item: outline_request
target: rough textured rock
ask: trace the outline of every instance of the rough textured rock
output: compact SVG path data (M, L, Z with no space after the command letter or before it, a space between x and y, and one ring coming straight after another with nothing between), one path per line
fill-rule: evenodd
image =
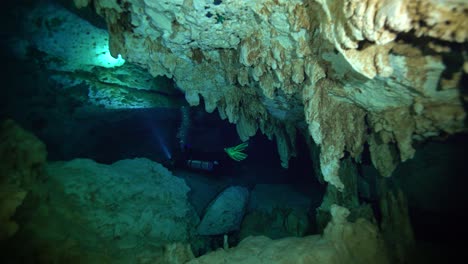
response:
M248 200L249 192L246 188L238 186L231 186L226 189L215 198L206 209L206 211L198 227L198 234L203 235L214 235L225 234L231 231L238 230L240 227L241 222L244 215Z
M343 244L348 247L345 254L349 254L350 261L345 261L342 263L389 263L389 253L386 248L382 237L379 232L378 228L370 222L362 218L358 218L355 222L348 222L347 219L350 213L346 208L335 205L332 205L330 210L332 217L330 222L325 229L323 234L324 238L331 240L336 244Z
M350 223L346 219L349 213L347 209L334 205L331 210L333 219L327 227L323 236L316 235L299 238L295 238L291 237L277 240L272 240L263 236L249 237L240 242L239 246L227 250L221 249L188 262L189 264L228 263L290 263L293 258L295 263L389 263L388 257L382 240L379 234L376 226L363 219L359 219L354 223Z
M464 129L463 121L465 116L459 88L466 60L461 43L466 43L468 27L464 17L467 4L463 1L435 1L431 0L409 1L345 0L335 1L319 0L207 1L203 0L155 1L123 0L118 2L107 0L94 0L96 12L105 18L110 32L110 48L113 55L121 54L127 60L147 68L153 76L163 75L174 78L177 84L185 93L186 100L192 105L198 105L202 96L207 112L217 109L221 116L236 124L240 138L245 140L259 129L271 138L276 138L283 166L287 167L288 158L295 155L294 138L296 127L304 121L308 124L308 131L320 149L320 163L324 179L341 190L344 186L339 177L339 161L347 151L358 161L365 141L369 143L373 162L383 176L391 175L396 163L411 158L414 154L413 142L446 133L454 133ZM77 1L77 6L84 6L87 1Z
M20 127L13 120L6 120L0 124L0 223L0 239L2 243L2 260L13 263L132 263L185 263L194 257L188 244L198 219L187 200L188 188L183 180L175 177L162 166L146 159L124 160L111 165L98 164L90 160L76 160L68 162L54 162L46 165L46 146L32 134Z
M0 181L2 184L7 183L18 185L20 187L28 188L39 179L42 167L46 164L47 153L45 144L31 133L23 129L12 120L6 120L1 123L0 130Z
M39 180L41 170L45 163L47 154L45 145L29 132L24 130L11 120L5 120L0 125L0 222L0 240L7 239L16 233L18 229L18 224L10 218L15 214L17 207L21 205L32 185Z
M48 3L43 3L36 6L26 14L22 25L24 30L11 41L11 47L18 57L22 59L35 61L48 71L50 75L50 82L67 91L67 94L85 103L89 103L111 109L117 109L161 107L177 107L183 104L182 100L168 96L180 93L164 78L155 79L143 68L127 63L120 57L116 59L111 56L109 52L108 32L104 29L85 20L83 18L58 4ZM88 0L75 3L80 6L86 5ZM77 93L81 89L86 89L86 93Z
M110 165L99 164L91 160L77 159L67 162L55 162L47 165L47 173L51 179L63 186L65 196L71 200L71 205L77 213L82 212L84 219L92 230L98 234L102 239L119 241L118 246L122 249L129 249L138 247L150 240L155 245L161 245L172 242L183 242L188 241L198 220L194 210L188 202L187 195L189 188L182 179L175 177L164 167L147 159L122 160Z
M359 198L358 187L359 177L358 168L351 158L348 157L340 161L339 173L343 178L343 182L346 187L344 190L340 191L333 185L327 185L327 188L321 204L316 210L316 221L319 232L322 232L329 222L331 218L331 207L335 204L347 208L350 212L349 220L354 221L359 218L366 219L371 222L375 222L374 213L370 205L362 202Z

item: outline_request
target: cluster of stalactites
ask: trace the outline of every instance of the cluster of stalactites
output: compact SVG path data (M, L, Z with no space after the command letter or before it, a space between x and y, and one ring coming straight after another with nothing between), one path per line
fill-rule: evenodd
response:
M325 180L342 190L344 186L338 174L339 162L346 151L359 162L364 144L368 143L372 161L383 176L390 176L398 162L410 159L414 154L413 141L462 130L465 113L460 100L459 83L463 73L464 60L456 61L448 71L446 56L456 51L456 44L466 42L468 29L463 15L468 5L463 0L444 3L426 0L412 1L407 0L387 1L370 0L250 1L226 0L216 4L211 1L125 1L93 0L97 13L105 17L109 26L112 54L122 54L126 60L146 67L153 76L162 75L173 78L184 92L187 100L192 105L198 105L202 98L208 113L218 109L220 116L236 124L240 139L246 140L260 130L271 138L275 137L283 166L287 167L288 159L294 155L296 128L305 123L309 134L320 148L321 171ZM76 6L86 6L90 1L75 0Z

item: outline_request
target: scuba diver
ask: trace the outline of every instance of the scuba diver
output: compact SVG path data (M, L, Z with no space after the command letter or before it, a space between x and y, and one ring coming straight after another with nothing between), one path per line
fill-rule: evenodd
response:
M176 152L171 159L166 162L166 167L171 169L180 168L209 173L216 172L223 170L228 170L233 165L233 161L239 162L247 158L247 154L243 152L248 146L248 142L245 142L233 147L224 148L224 152L211 152L195 151L190 144L184 144L177 154Z
M233 161L239 162L247 158L247 154L243 152L248 147L248 142L244 142L236 146L225 148L216 152L211 152L203 151L199 149L195 150L191 145L187 143L188 136L192 125L190 107L184 106L180 108L181 114L181 120L176 137L179 139L177 151L171 156L169 156L169 160L163 163L168 169L182 168L210 173L215 171L228 170L233 166L234 166Z

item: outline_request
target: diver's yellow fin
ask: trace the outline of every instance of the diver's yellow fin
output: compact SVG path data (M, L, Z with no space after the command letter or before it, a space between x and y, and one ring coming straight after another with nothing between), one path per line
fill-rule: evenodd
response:
M248 146L248 142L244 142L236 146L227 148L224 148L224 150L228 155L230 157L234 160L237 161L241 161L247 158L249 156L245 153L241 151L244 151Z

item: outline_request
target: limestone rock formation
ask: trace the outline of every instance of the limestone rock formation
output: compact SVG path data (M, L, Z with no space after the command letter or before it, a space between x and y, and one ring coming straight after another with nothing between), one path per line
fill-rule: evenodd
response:
M35 61L40 64L42 69L47 69L56 87L66 90L68 95L83 103L88 103L110 109L146 108L155 107L177 107L184 104L180 99L169 96L180 93L172 84L164 84L168 80L164 78L154 78L147 71L136 65L126 63L121 57L113 58L109 53L108 32L100 25L95 25L56 3L49 2L36 6L26 14L22 25L24 30L11 41L12 50L20 58L27 61ZM76 4L84 5L87 1ZM77 93L84 88L85 92Z
M357 168L350 158L345 158L340 161L340 175L343 175L343 182L347 189L340 191L333 185L328 185L321 204L316 210L316 217L317 227L320 232L324 229L331 219L331 207L335 204L347 208L350 212L350 216L348 220L353 221L359 218L364 218L371 222L375 222L374 213L370 205L365 203L361 203L358 188L359 176Z
M385 263L390 263L382 239L378 234L377 227L364 219L359 219L354 223L350 223L346 219L349 213L348 209L334 205L331 210L332 216L332 220L325 230L323 237L318 235L304 237L302 238L292 237L276 240L272 240L263 236L252 236L245 239L236 247L228 250L220 249L193 260L187 263L194 264L225 263L291 263L292 258L297 263Z
M47 154L45 145L29 132L23 129L11 120L5 120L0 125L0 219L0 240L7 239L16 233L18 229L18 224L11 219L17 209L23 202L32 184L39 180L40 173L45 162Z
M47 172L51 180L63 186L65 197L70 200L70 206L78 215L82 211L83 217L82 221L86 221L87 225L103 239L120 241L117 246L123 250L135 248L152 240L154 245L162 246L166 243L188 241L198 221L198 217L186 198L189 188L182 179L175 177L163 166L147 159L140 158L131 160L122 160L110 165L99 164L91 160L83 159L78 159L67 162L58 162L50 163L47 167ZM67 211L64 207L62 210Z
M40 176L41 170L46 162L47 153L45 144L30 132L25 130L13 121L8 119L1 123L0 128L0 184L14 184L20 187L29 188L31 184L36 182Z
M193 257L189 244L199 219L188 201L187 194L189 189L183 180L174 176L159 164L146 159L122 160L110 165L101 164L85 159L77 159L67 162L50 162L46 167L47 179L41 182L36 182L35 187L19 212L21 223L18 235L7 241L2 253L16 262L33 263L52 263L56 262L79 263L184 263ZM0 212L0 219L3 220L3 208Z
M412 158L414 154L413 142L444 134L451 134L466 129L463 122L465 115L459 83L466 74L466 52L463 45L467 40L466 1L458 0L448 2L433 0L406 1L350 0L329 1L325 0L263 0L259 1L235 0L212 1L202 0L147 1L129 0L115 1L105 0L93 0L93 8L106 20L110 34L110 51L115 58L120 54L127 60L148 69L153 76L163 75L174 79L191 105L199 105L202 97L207 112L218 110L220 116L236 124L240 139L245 140L259 131L276 140L283 167L287 167L289 158L295 155L295 130L306 128L316 144L320 146L321 171L325 180L341 190L344 186L339 174L339 161L347 151L358 162L364 146L368 142L372 161L382 175L389 176L398 162ZM74 0L78 7L85 7L90 1Z

